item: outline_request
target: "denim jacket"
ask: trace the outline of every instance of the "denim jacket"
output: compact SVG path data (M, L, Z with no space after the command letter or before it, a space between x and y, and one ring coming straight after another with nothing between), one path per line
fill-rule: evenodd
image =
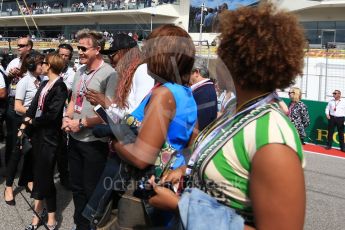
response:
M217 200L198 189L194 188L190 189L186 189L183 194L178 204L180 216L180 221L182 222L183 228L181 229L192 230L206 230L215 229L215 222L218 230L235 230L244 229L244 219L239 215L231 208L217 202Z

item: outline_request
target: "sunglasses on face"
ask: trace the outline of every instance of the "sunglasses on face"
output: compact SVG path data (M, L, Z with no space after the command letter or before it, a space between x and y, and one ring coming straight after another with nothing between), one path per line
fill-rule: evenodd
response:
M44 61L42 61L41 64L43 65L44 64L48 65L48 62Z
M333 92L333 95L339 94L337 92Z
M113 53L108 55L108 58L112 60L114 57L115 56L118 54L119 50Z
M294 92L288 92L289 95L292 94L296 93Z
M87 47L89 48L82 46L77 46L78 51L81 50L83 52L85 52L94 47Z
M22 48L27 46L27 44L18 44L18 46L17 44L18 48Z

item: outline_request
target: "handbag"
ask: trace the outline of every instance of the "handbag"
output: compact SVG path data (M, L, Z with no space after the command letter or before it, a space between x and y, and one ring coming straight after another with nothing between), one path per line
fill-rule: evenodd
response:
M15 149L13 150L15 151L19 151L22 153L20 154L26 155L32 148L31 140L27 134L23 133L22 136L18 137Z
M29 138L26 134L24 134L22 142L22 150L21 150L23 155L26 155L32 148L32 146L31 142Z
M155 164L150 167L144 170L140 170L134 167L128 166L129 169L130 167L131 174L134 178L138 178L148 176L155 175L156 178L160 178L163 175L171 168L175 161L177 152L175 148L168 143L167 139L159 151ZM141 122L132 115L127 113L121 121L122 124L124 124L128 125L131 131L136 135L138 134L138 130L141 126Z

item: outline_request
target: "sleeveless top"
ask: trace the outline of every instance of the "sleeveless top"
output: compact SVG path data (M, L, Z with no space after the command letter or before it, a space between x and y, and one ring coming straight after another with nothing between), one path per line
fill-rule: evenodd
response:
M167 134L166 141L162 148L171 148L177 151L176 158L173 163L172 168L177 168L185 164L185 160L182 153L182 149L186 148L197 120L197 107L190 88L181 85L168 82L162 85L162 86L167 88L173 95L175 102L176 106L175 115L169 125ZM148 103L150 99L152 94L150 92L144 99L141 103L131 114L137 121L138 124L143 121L145 114L145 108ZM140 126L139 124L136 126Z

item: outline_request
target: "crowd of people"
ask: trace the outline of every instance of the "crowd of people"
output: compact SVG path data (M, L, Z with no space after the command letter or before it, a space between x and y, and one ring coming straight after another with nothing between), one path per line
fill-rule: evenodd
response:
M272 4L263 3L255 8L241 8L235 11L223 11L219 18L220 40L218 51L219 60L213 70L195 56L195 47L189 34L183 29L174 25L165 25L153 30L140 50L134 37L122 33L113 35L110 49L104 49L106 39L103 32L84 29L77 32L79 68L69 67L73 54L73 47L66 43L60 44L55 51L45 55L33 49L34 45L28 36L17 39L18 56L1 72L0 87L0 100L5 101L7 106L5 119L7 128L5 161L6 169L6 187L3 198L8 205L16 206L13 185L20 159L25 158L18 185L25 186L34 201L33 209L35 214L25 230L34 230L43 225L50 230L57 229L56 208L57 203L54 177L56 165L62 185L73 192L75 230L94 230L109 210L117 208L117 225L123 228L132 228L138 226L156 226L177 229L213 229L217 219L217 229L303 229L306 205L306 196L303 169L304 161L302 145L306 136L305 129L310 123L307 108L301 100L301 91L293 86L289 92L291 103L283 108L275 90L289 88L298 75L302 73L305 41L304 34L295 16L290 13L276 9ZM335 100L327 107L331 116L333 129L336 122L334 118L340 110L340 101ZM282 40L286 48L281 49Z
M9 6L4 5L3 9L7 12L8 16L12 16L14 11L17 11L17 15L29 15L57 13L72 12L89 12L93 11L116 10L120 10L137 9L149 7L156 5L169 3L174 4L177 0L156 0L158 1L150 0L89 0L85 1L72 1L70 4L72 5L64 5L62 1L58 2L43 2L39 4L35 3L28 5L21 5L13 7L13 4L6 3Z

